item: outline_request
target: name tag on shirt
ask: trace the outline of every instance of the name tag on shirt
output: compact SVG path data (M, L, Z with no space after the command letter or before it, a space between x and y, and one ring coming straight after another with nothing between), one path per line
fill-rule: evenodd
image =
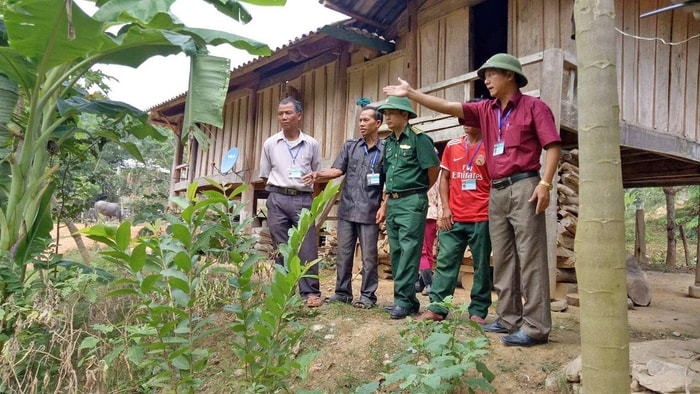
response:
M367 185L370 186L378 186L380 183L380 179L379 174L371 173L372 174L367 174Z
M477 179L467 179L462 181L462 190L465 191L475 190L477 189L476 180Z
M291 168L288 173L288 177L291 179L300 178L302 177L302 170L299 168L298 168L294 167L296 168Z
M504 153L505 143L503 142L498 142L494 145L493 154L495 156L500 155Z

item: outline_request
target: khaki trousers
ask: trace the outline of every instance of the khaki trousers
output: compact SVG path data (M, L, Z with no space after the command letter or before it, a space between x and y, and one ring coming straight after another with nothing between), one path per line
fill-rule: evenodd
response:
M551 318L549 292L549 281L547 255L546 225L544 212L535 215L536 202L528 202L539 181L539 177L529 177L500 190L492 188L490 192L489 209L489 227L493 251L494 269L494 286L498 296L497 313L503 326L512 329L518 328L534 339L547 340L551 327Z

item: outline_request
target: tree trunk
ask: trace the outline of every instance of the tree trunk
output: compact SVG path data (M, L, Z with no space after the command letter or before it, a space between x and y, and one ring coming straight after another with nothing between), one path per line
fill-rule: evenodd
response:
M675 197L677 190L675 187L662 187L665 195L667 215L667 242L666 265L676 265L676 248L675 225L676 218L675 207Z
M646 250L645 220L644 215L644 210L640 208L635 211L635 246L634 255L637 260L642 263L647 263Z
M577 0L574 6L579 79L578 88L578 112L579 170L579 194L580 204L575 246L577 258L576 267L580 300L581 344L582 352L582 383L586 393L616 393L629 392L630 388L626 280L626 259L624 225L624 194L622 183L620 151L619 108L617 93L615 11L613 0Z
M91 262L90 256L80 234L77 233L78 229L75 225L72 220L65 218L63 220L66 226L70 232L85 264L89 265Z

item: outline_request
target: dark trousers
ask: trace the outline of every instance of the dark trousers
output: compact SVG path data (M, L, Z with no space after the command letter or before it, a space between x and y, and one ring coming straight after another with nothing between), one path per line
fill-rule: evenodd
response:
M428 202L426 194L414 194L402 198L390 199L387 204L387 213L386 224L390 247L391 266L394 285L394 304L409 309L418 309L420 304L415 294L415 282L419 272L419 266L423 242Z
M430 302L442 302L447 296L453 296L466 247L469 246L471 250L474 270L473 283L470 294L471 300L468 309L470 316L476 315L483 318L487 316L488 309L492 302L491 297L490 263L491 245L489 232L489 222L455 222L450 230L441 230L438 235L439 249L436 268L431 289ZM448 312L446 308L436 305L430 305L428 309L445 317Z
M300 213L303 208L310 209L312 201L312 194L302 194L294 196L289 196L277 193L270 193L268 197L266 206L268 210L267 219L274 248L277 249L279 244L286 243L289 237L288 232L290 228L298 223ZM298 255L302 264L306 264L318 258L318 251L316 230L315 226L311 226L300 248ZM315 264L307 270L307 275L316 276L316 278L303 277L299 282L299 292L302 297L306 298L310 295L320 296L321 295L318 277L318 265ZM280 252L276 257L276 263L284 266L285 262Z
M359 238L362 257L362 283L360 292L361 296L360 301L376 303L377 299L375 293L378 286L378 256L377 243L379 230L378 225L353 222L339 219L337 230L338 243L337 274L335 293L342 296L352 298L352 284L354 252L356 243Z

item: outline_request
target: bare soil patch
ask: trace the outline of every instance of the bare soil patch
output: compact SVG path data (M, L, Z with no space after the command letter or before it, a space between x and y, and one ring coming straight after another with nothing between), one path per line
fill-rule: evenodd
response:
M308 318L308 323L317 327L317 331L310 330L304 343L321 351L310 368L309 379L302 387L307 389L314 388L330 393L350 392L358 383L378 379L384 363L389 361L395 353L402 349L399 332L407 327L406 321L392 321L382 307L367 311L342 304L326 304ZM579 307L569 306L565 312L553 313L553 327L548 344L528 348L506 347L498 340L503 334L486 334L490 341L489 354L485 360L489 368L496 376L494 385L500 393L527 393L566 392L563 386L556 389L547 389L544 382L550 374L562 370L581 353L580 346ZM679 273L646 272L652 287L652 304L648 307L640 307L628 311L631 342L665 339L678 339L697 338L700 334L700 299L687 297L688 286L694 284L694 273ZM389 280L381 280L378 295L380 306L393 304L393 283ZM321 274L323 295L332 295L335 273L333 269L322 269ZM456 303L469 302L468 290L458 287L455 293ZM487 320L496 319L495 304L490 310ZM361 285L359 277L352 283L356 293ZM422 305L428 305L427 297L418 295ZM475 331L473 335L482 335Z

